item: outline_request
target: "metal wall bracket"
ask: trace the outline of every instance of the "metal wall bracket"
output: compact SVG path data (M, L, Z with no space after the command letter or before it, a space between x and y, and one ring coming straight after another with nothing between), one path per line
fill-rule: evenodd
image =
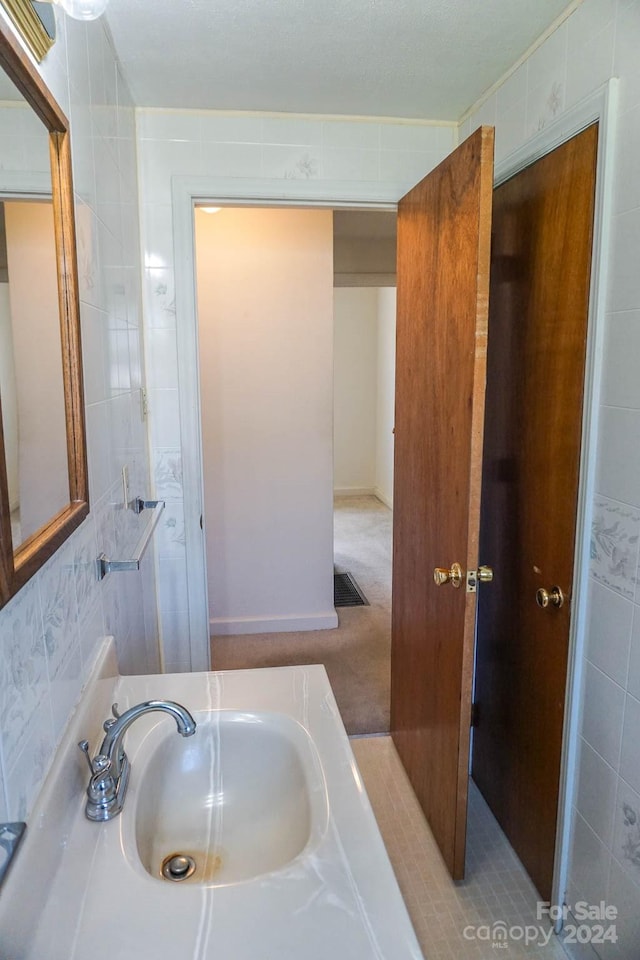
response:
M160 503L164 509L165 502L156 500L144 500L141 498L136 498L128 504L136 514L140 514L144 509L155 509Z
M139 570L142 558L157 524L161 513L165 507L165 501L146 501L138 498L130 504L138 515L145 509L150 509L152 512L147 525L136 546L133 557L125 560L111 560L103 553L96 559L96 571L98 580L102 580L110 572L132 571Z

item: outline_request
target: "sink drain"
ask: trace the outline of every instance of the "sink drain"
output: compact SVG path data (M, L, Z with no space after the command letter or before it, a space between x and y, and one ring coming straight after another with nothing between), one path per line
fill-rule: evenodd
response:
M194 859L190 856L178 853L174 853L166 857L163 861L161 870L163 878L176 882L185 880L192 876L196 869L196 864Z

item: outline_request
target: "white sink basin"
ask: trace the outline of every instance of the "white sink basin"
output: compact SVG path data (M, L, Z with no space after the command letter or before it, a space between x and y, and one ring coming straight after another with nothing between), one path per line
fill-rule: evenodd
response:
M306 849L312 838L312 824L320 827L327 819L326 803L316 801L313 818L309 777L317 778L319 763L314 764L315 749L305 729L289 717L273 713L255 714L221 710L215 720L205 714L197 718L196 735L182 739L168 723L162 727L163 737L153 749L146 749L145 770L134 767L139 776L135 814L135 840L140 861L150 875L166 882L162 874L163 863L175 855L191 858L193 872L179 883L220 885L249 880L285 867Z
M370 807L323 666L113 678L106 661L99 680L91 685L68 731L17 858L0 895L0 956L26 960L128 960L132 958L220 960L423 960ZM111 821L99 823L84 818L88 773L76 741L90 733L96 746L102 741L101 723L115 701L124 709L151 699L172 699L185 706L197 721L196 735L183 740L173 720L160 712L146 713L127 728L124 746L132 766L123 812ZM192 855L197 867L192 877L176 882L161 878L161 863L172 854Z

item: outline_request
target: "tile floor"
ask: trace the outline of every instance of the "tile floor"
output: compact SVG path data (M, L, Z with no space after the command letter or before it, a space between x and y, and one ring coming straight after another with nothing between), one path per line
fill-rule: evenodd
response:
M352 738L351 744L385 843L424 955L429 960L481 960L503 956L507 960L534 957L538 960L567 960L567 955L555 935L545 947L538 931L542 923L536 919L536 906L539 896L479 792L472 783L470 792L466 880L459 884L452 883L390 737ZM534 927L539 940L527 946L511 937L503 943L474 939L474 928L488 928L491 934L502 920L508 929Z

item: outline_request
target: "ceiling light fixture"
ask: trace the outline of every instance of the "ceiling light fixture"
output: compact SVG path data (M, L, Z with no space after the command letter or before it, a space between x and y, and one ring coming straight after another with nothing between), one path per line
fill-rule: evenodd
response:
M68 15L74 19L87 21L99 18L104 12L108 4L109 0L45 0L45 2L52 3L62 8Z
M219 212L223 208L214 206L199 206L198 209L206 213L213 214Z

